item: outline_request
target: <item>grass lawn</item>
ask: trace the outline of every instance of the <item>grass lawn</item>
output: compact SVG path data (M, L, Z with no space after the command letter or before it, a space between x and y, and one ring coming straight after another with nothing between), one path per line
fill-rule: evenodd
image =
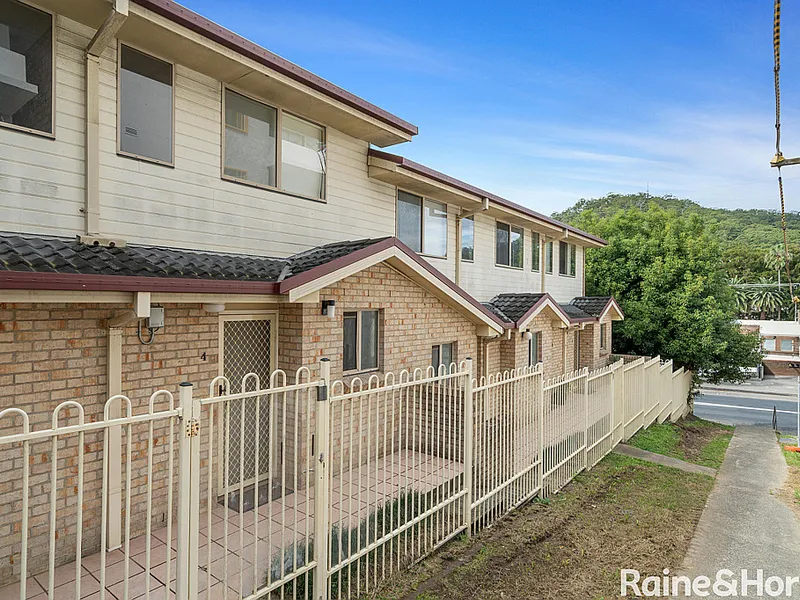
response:
M690 415L676 423L653 424L647 429L639 432L627 443L640 449L680 459L700 465L716 468L720 467L735 427L704 420Z
M636 568L644 575L660 575L664 568L676 569L680 565L713 484L712 477L688 473L611 453L591 471L582 473L561 492L547 502L535 501L513 512L492 527L485 529L469 539L464 535L405 572L394 575L373 597L435 600L517 598L584 600L617 597L619 590L619 569Z

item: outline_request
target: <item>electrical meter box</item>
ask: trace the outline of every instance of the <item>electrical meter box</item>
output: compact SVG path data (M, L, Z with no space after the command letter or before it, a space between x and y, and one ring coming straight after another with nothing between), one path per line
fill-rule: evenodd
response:
M164 307L151 307L150 312L150 316L147 321L147 328L160 328L164 326Z

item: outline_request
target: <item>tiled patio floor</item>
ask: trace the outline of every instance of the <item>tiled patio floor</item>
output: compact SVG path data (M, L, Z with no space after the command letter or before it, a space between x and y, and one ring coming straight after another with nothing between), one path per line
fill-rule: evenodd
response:
M208 587L210 600L245 597L263 585L268 568L279 563L281 549L313 532L313 489L295 492L242 515L243 529L239 529L240 513L217 505L212 509L210 531L207 512L200 514L199 599L205 600ZM331 525L355 525L375 508L409 487L420 492L431 490L461 474L464 467L459 463L407 450L402 450L369 465L344 473L334 472L331 492L332 500ZM176 529L173 525L170 582L166 575L166 528L155 529L152 533L149 582L146 576L146 543L144 535L131 540L128 567L128 600L144 598L148 586L152 600L174 599ZM106 599L123 600L125 596L125 553L114 549L106 558ZM100 599L100 553L82 559L81 598ZM55 569L54 598L58 600L75 600L76 564L70 563ZM48 576L46 572L27 579L27 598L38 600L47 599ZM0 600L19 600L19 584L0 588ZM256 513L259 528L256 536Z

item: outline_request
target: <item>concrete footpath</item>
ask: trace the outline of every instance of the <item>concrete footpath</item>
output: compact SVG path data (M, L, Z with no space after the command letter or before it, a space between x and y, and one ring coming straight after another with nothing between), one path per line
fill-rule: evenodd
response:
M714 468L691 463L675 458L644 450L625 444L619 444L614 448L614 452L620 454L635 458L649 462L682 470L686 472L702 474L715 477L717 472Z
M800 577L800 521L788 507L771 492L782 486L787 474L787 467L772 430L763 426L737 426L724 461L718 472L714 488L709 497L681 570L682 573L690 576L707 575L713 582L718 569L729 569L735 573L735 579L740 580L742 569L748 569L750 578L755 580L757 569L764 569L764 579L776 575L785 581L787 577ZM784 592L780 597L800 598L800 584L796 584L790 597ZM750 587L748 597L757 597L755 587ZM712 594L708 598L723 597Z

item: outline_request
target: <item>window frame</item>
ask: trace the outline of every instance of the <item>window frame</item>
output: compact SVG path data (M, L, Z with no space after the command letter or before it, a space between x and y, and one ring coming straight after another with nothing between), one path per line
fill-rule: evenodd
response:
M450 217L448 204L408 190L398 186L395 194L395 236L403 242L399 235L399 218L397 207L399 200L399 191L404 193L421 199L420 210L420 250L419 255L427 258L444 259L448 259L449 247L448 241L449 233L449 225ZM443 206L446 217L445 220L445 254L441 255L429 253L425 251L425 203L429 201Z
M777 340L774 336L770 338L762 338L762 347L765 351L770 352L777 352L776 348L778 347ZM767 342L771 342L773 347L771 349L766 347Z
M443 365L442 358L442 347L450 345L451 361L452 362L445 365L449 372L450 363L458 364L456 355L457 345L456 340L448 342L444 342L431 345L431 353L435 348L439 348L439 365L433 365L431 362L431 365L438 374L439 370L439 366Z
M783 353L794 353L794 340L791 338L780 338L778 345L779 351ZM791 348L787 350L784 349L784 343L788 342L791 346Z
M145 50L133 44L125 43L118 39L117 44L116 71L116 152L118 156L171 168L175 168L176 130L176 63L161 56ZM172 158L169 162L121 150L121 126L122 116L120 108L121 104L121 57L123 45L135 51L170 65L171 69L172 109L172 117L171 121L172 129L172 146L171 150Z
M542 352L541 331L536 331L534 332L529 332L533 335L528 341L528 366L532 367L542 361ZM536 359L534 362L533 349L535 344L536 351Z
M461 219L461 229L460 252L460 258L461 262L471 263L475 262L475 221L474 214L469 216ZM473 224L472 228L473 236L473 243L472 247L473 253L473 259L465 259L463 255L464 250L463 237L463 222L466 220L470 220Z
M266 101L252 94L231 85L223 83L221 87L221 110L220 121L221 125L220 136L220 178L225 181L250 187L279 193L288 196L321 203L328 204L328 131L325 125L286 109L280 104ZM225 122L226 106L226 91L230 91L252 101L274 109L276 114L275 186L268 185L233 177L225 173L225 131L227 126ZM317 198L281 189L282 179L282 145L283 117L284 113L322 129L323 145L325 152L325 169L323 175L323 198Z
M570 277L575 278L577 271L577 245L564 240L559 240L559 276L564 277ZM564 262L565 268L565 272L561 272L562 247L567 249Z
M375 372L380 370L381 352L380 354L381 336L381 313L379 309L357 309L351 310L343 311L342 332L342 374L346 376ZM375 350L376 358L376 364L374 368L362 368L362 313L369 312L375 313L376 317L376 346ZM356 314L356 369L345 370L344 365L344 319L350 314Z
M57 83L56 72L57 68L56 61L56 44L57 40L56 31L56 13L23 0L9 0L30 9L38 11L49 15L51 23L51 118L52 132L46 132L39 130L10 123L0 122L0 127L7 129L37 136L48 139L55 140L57 127L56 119L57 115L56 106L57 93L56 88Z
M495 219L495 224L495 267L506 268L517 270L524 270L525 252L524 253L525 241L525 231L524 227L519 227L503 221ZM498 262L497 233L500 225L505 225L508 229L508 264L503 264ZM522 263L519 267L511 264L512 252L512 229L519 229L522 247Z
M532 252L531 257L532 266L531 271L534 272L541 272L542 254L542 237L540 233L532 230L531 233L531 237L532 243L531 248ZM537 249L538 260L534 260L534 256L533 249L535 245ZM533 242L535 238L536 243Z
M599 344L600 350L608 350L608 334L607 330L608 324L606 323L599 324L600 330L600 336Z
M554 257L554 241L545 241L545 251L544 262L545 274L549 275L553 275Z

